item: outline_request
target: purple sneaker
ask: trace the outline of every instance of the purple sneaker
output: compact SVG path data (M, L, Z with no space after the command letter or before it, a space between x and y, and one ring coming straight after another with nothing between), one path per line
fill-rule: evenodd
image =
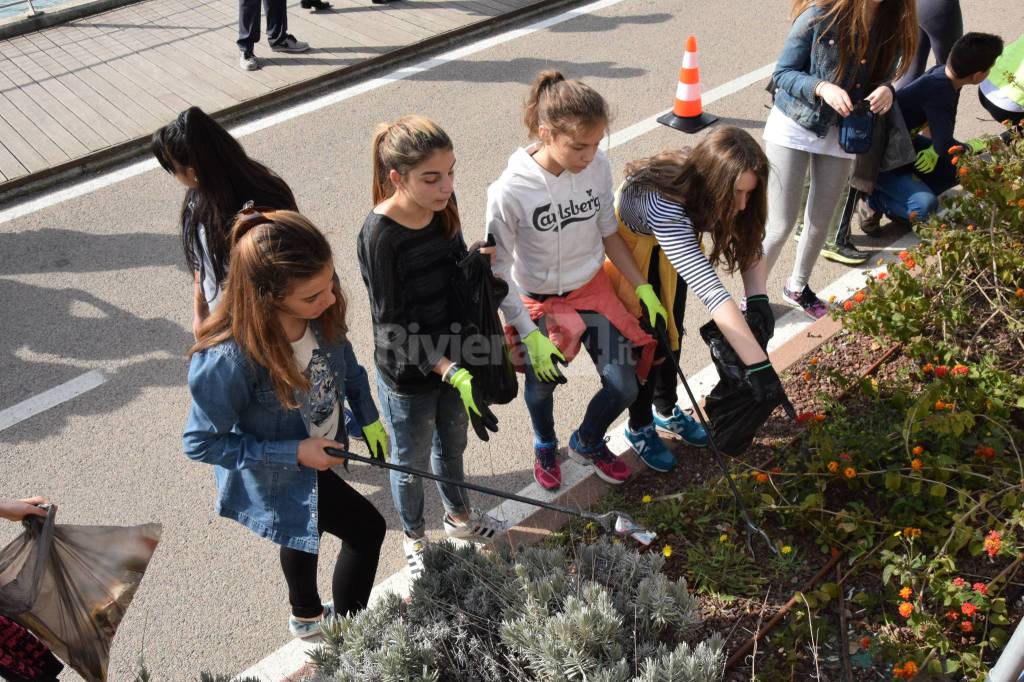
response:
M829 313L829 305L823 301L807 286L799 293L791 291L784 285L783 294L785 302L792 306L800 308L812 319L819 319Z

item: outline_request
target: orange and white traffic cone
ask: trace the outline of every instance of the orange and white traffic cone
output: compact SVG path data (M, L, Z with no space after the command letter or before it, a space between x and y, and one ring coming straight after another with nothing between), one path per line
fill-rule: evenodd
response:
M692 35L688 37L679 77L673 110L658 118L658 122L686 133L695 133L715 122L719 118L702 111L701 88L697 55L696 37Z

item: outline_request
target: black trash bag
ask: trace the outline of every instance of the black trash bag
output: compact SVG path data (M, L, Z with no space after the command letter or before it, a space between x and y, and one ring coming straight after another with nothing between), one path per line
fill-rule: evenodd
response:
M745 379L744 364L727 341L715 322L711 321L699 328L701 336L708 346L720 380L705 399L704 410L711 422L711 436L723 452L734 456L742 454L750 445L756 433L779 405L787 405L787 411L792 411L792 406L782 397L775 400L757 401L751 388ZM764 349L768 342L760 338L760 334L755 329L755 336Z
M479 252L480 245L494 246L493 236L489 236L487 242L475 244L458 261L452 284L453 292L460 315L461 330L458 357L452 359L471 373L474 385L488 404L508 404L518 395L518 381L498 312L500 304L508 293L508 284L491 271L490 257Z
M0 552L0 612L32 633L88 682L102 682L106 680L110 647L116 631L130 604L160 539L161 525L147 524L136 527L55 525L56 506L50 506L46 518L32 517L24 521L26 531Z

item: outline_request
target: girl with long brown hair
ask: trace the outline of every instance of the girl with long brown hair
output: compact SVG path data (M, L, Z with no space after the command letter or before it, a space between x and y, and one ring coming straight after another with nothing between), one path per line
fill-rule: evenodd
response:
M850 175L854 155L844 151L839 140L839 120L850 115L858 102L866 101L874 115L883 114L891 108L894 95L891 80L904 73L914 52L918 31L913 0L795 0L793 7L794 21L773 74L775 101L765 126L766 153L770 163L768 187L769 211L764 249L769 269L775 264L792 229L801 206L802 186L809 170L810 182L802 231L792 272L783 289L783 301L816 319L828 313L828 307L808 285L813 266L824 245L832 215Z
M488 188L487 231L496 241L495 273L508 281L511 289L501 305L506 323L514 328L526 349L527 363L524 395L534 431L534 479L545 489L559 488L561 482L553 398L555 387L566 381L556 365L571 360L581 347L586 348L601 378L602 388L591 398L582 421L569 438L569 454L575 461L592 466L599 477L612 484L623 484L631 474L629 466L608 449L604 436L611 424L636 397L639 376L646 376L656 343L624 307L602 268L606 255L622 273L645 308L651 323L667 314L616 229L610 164L599 147L607 132L609 113L604 97L584 83L566 79L557 71L544 71L535 78L525 106L524 123L533 142L512 154L504 173ZM639 363L633 355L636 349L642 349Z
M394 463L461 480L469 421L481 438L487 440L487 431L497 431L497 420L480 396L470 371L458 365L463 350L458 325L460 314L450 292L457 261L466 252L454 191L455 152L450 138L435 122L420 116L406 116L392 123L379 125L372 143L372 196L374 204L358 235L357 252L363 279L368 291L374 331L378 394L393 446L391 455ZM422 557L426 542L422 478L391 471L392 496L405 531L405 555L414 579L423 569ZM442 523L447 536L478 541L492 540L506 530L503 523L471 507L464 488L439 482L438 488L445 511Z
M189 376L192 405L183 437L185 453L193 460L215 465L219 515L238 521L257 534L280 545L280 561L288 587L291 614L288 630L297 637L317 635L322 619L335 613L347 615L367 606L386 529L384 519L371 504L332 469L342 462L324 448L348 449L340 408L346 397L365 431L374 456L386 457L387 437L373 401L366 374L346 337L345 304L326 237L304 217L296 212L247 207L235 222L231 235L231 264L221 304L200 327L197 342L192 349ZM322 605L317 588L318 552L323 531L339 537L343 543L332 575L333 601Z
M620 232L668 310L667 338L678 363L687 290L694 291L750 372L751 380L781 391L781 385L765 354L765 347L774 330L774 319L766 294L766 276L761 247L767 210L766 187L769 163L759 145L747 132L735 127L716 128L691 149L670 150L627 164L617 203ZM703 428L677 406L675 363L667 360L655 366L629 410L626 438L647 466L658 471L670 471L677 463L656 432L665 431L693 446L706 447L708 437ZM729 273L740 271L745 287L746 320L713 269L720 263ZM629 295L628 287L619 287L619 294L627 300L633 313L640 315L639 301ZM710 252L706 255L700 246L704 235L710 236Z

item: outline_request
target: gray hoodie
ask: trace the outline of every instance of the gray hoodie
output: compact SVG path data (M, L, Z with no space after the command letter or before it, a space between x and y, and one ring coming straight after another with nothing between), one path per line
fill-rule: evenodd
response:
M617 231L617 221L614 214L612 175L608 160L602 149L581 173L574 174L567 170L556 176L541 167L530 155L537 150L537 144L518 149L511 157L501 176L487 190L486 233L495 237L496 247L494 273L513 284L501 307L506 322L514 326L522 338L537 328L519 297L520 293L565 294L581 287L591 280L604 263L605 255L603 240Z

